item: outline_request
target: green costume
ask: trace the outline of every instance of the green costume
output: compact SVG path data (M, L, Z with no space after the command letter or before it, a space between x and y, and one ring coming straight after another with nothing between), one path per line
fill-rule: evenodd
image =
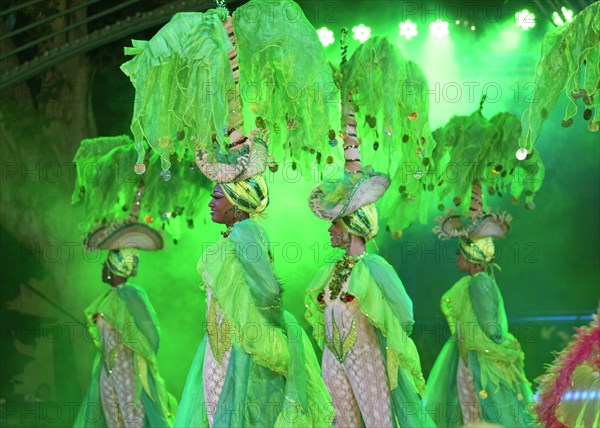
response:
M234 224L230 234L204 253L198 265L207 294L207 333L201 343L187 379L175 425L185 427L212 426L266 427L283 426L331 426L333 415L329 396L322 382L317 361L308 338L292 315L282 310L280 285L272 270L269 248L262 228L251 218Z
M305 295L306 312L305 317L313 329L313 335L323 350L322 375L333 400L336 416L334 424L342 427L379 426L403 426L418 427L435 425L424 412L420 394L424 391L425 383L421 370L418 352L410 336L413 324L412 303L394 269L380 256L364 253L352 256L348 254L348 246L342 259L321 269ZM371 168L362 168L356 135L355 121L351 114L344 141L345 173L340 179L325 181L316 186L309 197L309 205L316 217L333 222L334 226L343 225L344 233L335 238L335 242L359 242L352 239L372 240L378 232L378 215L374 203L383 195L391 182L385 174L374 173Z
M421 370L418 352L412 340L409 336L413 325L412 303L393 267L377 254L365 254L353 263L352 269L347 288L341 293L340 298L346 305L357 304L360 313L375 329L377 347L376 351L382 355L385 368L385 376L389 385L391 418L395 426L417 427L431 425L429 418L424 414L419 393L424 391L425 383ZM305 302L307 309L305 317L313 329L313 336L323 350L326 340L325 299L330 296L323 296L337 265L330 264L321 269L306 293ZM344 335L343 326L338 327L335 322L333 338L327 340L327 347L331 349L338 361L343 362L356 344L357 337L356 330ZM359 316L357 313L351 322L354 327Z
M143 181L123 182L119 175L132 160L131 140L125 136L84 139L74 159L77 166L77 180L72 202L84 201L85 218L81 226L86 230L91 230L84 241L85 250L109 250L102 279L113 287L94 301L85 311L91 336L98 350L92 369L92 381L75 422L76 427L105 427L109 426L142 427L158 427L171 426L176 412L176 401L168 392L159 372L156 354L159 342L159 328L155 312L145 291L141 288L123 281L137 274L138 264L138 250L154 251L163 248L163 239L160 233L146 224L138 222L143 194L151 207L159 210L185 201L191 212L193 207L187 192L175 196L161 194L160 187L152 184L145 193ZM173 173L179 186L184 181L183 170L179 169ZM189 181L187 187L191 193L199 189ZM146 223L153 222L152 218L148 213ZM89 174L89 168L94 168L95 174ZM150 161L149 165L156 164L156 159Z
M531 389L524 372L524 355L516 338L508 332L508 324L502 297L495 281L486 271L496 266L494 262L495 248L492 238L503 238L508 231L512 219L507 213L497 214L486 214L483 210L481 187L475 184L472 188L468 218L449 212L445 218L438 217L439 226L433 229L440 239L459 237L458 247L459 251L458 268L473 274L462 278L443 295L441 303L442 311L447 320L452 335L442 349L433 367L428 380L427 412L432 415L438 426L453 427L484 421L511 427L522 427L535 426L533 417L526 408L533 400Z
M523 370L524 355L516 338L508 332L508 325L502 297L494 279L484 271L471 276L462 277L442 298L441 307L453 335L444 346L435 363L428 381L427 412L431 414L438 425L446 427L461 426L469 420L474 421L481 418L485 421L511 427L534 426L533 417L524 409L533 399L532 392Z
M126 283L111 289L93 302L85 311L91 336L98 351L94 359L91 384L75 421L74 427L107 427L108 425L103 408L101 396L101 375L112 374L112 369L123 358L131 359L135 372L133 402L121 403L126 407L123 416L128 427L127 419L137 413L140 402L143 407L143 427L160 427L171 426L177 405L173 397L169 394L159 373L156 355L159 343L159 328L155 312L145 292L142 288ZM115 339L110 344L106 342ZM102 334L103 327L106 333Z

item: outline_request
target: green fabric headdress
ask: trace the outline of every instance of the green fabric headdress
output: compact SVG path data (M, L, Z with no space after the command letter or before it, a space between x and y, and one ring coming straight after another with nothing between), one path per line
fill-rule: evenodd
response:
M486 268L499 268L494 262L495 247L492 240L504 237L509 229L512 218L508 213L486 213L483 209L481 187L475 184L472 190L468 215L458 215L449 210L445 216L438 216L435 220L438 224L433 230L439 239L444 240L454 238L459 238L458 247L461 252L469 262L482 265Z
M362 237L367 241L369 241L377 235L379 229L378 222L378 215L377 210L374 204L368 204L345 216L340 219L344 226L352 233Z
M268 189L265 179L262 174L242 181L227 183L221 183L221 187L229 201L240 209L250 214L262 213L266 208L269 202Z
M161 171L160 159L157 154L149 155L148 164L149 173L142 179L131 170L136 158L136 151L132 141L128 136L102 137L83 140L74 158L77 176L71 203L83 203L84 218L80 225L85 234L92 230L98 233L87 239L91 247L111 248L106 239L119 229L121 235L127 238L145 226L152 226L157 229L162 229L177 239L183 224L193 227L193 218L199 210L205 207L212 184L203 175L197 172L191 154L186 153L186 166L177 163L170 171ZM136 244L150 247L157 246L158 232L146 234L147 239Z
M185 149L210 151L214 142L223 148L242 142L252 128L269 129L272 133L272 153L278 158L292 157L293 161L305 164L331 156L334 151L328 144L327 135L332 123L337 121L337 91L319 39L297 4L288 0L253 0L239 7L231 18L223 7L203 13L178 13L150 41L133 41L133 47L125 51L134 57L121 67L136 89L136 103L131 126L138 153L138 164L142 163L147 145L161 156L163 169L167 170L171 164L171 155L181 162ZM296 13L293 19L289 19L289 13ZM305 168L307 176L312 170Z
M482 115L481 108L469 116L455 116L445 125L432 133L437 142L433 155L433 160L437 167L436 180L436 194L439 203L438 210L445 211L449 202L466 210L469 206L472 185L477 184L484 188L489 195L503 195L510 189L514 204L518 204L523 195L526 208L531 209L535 207L533 200L536 193L541 187L545 173L545 169L538 152L530 152L525 159L519 160L514 156L515 143L521 131L519 118L509 113L499 113L488 120Z
M425 208L433 198L432 185L433 170L432 153L435 143L430 131L428 118L429 110L427 81L418 65L404 58L399 48L384 37L372 37L357 48L347 63L341 65L342 111L342 128L355 120L357 138L356 143L360 145L362 163L372 166L374 170L387 174L391 180L392 191L383 196L380 208L382 215L386 217L389 228L396 238L418 218L425 222L427 212Z
M534 88L531 104L522 116L522 131L519 138L519 147L529 152L533 150L535 142L540 134L543 123L551 114L562 92L566 95L568 103L562 123L563 127L570 127L573 123L573 118L578 111L577 100L582 99L585 109L583 116L588 122L589 131L596 132L600 129L600 121L597 116L600 105L600 97L598 93L600 78L600 3L595 1L574 17L573 21L564 26L559 26L553 29L545 36L542 46L540 58L536 66ZM584 70L582 80L580 77Z
M139 261L137 248L124 248L120 249L110 250L107 256L106 262L109 270L114 274L124 278L128 278L137 275Z

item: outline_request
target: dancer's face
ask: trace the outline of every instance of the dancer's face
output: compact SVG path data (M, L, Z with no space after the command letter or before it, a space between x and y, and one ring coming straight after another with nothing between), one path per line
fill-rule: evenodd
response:
M468 272L469 270L469 264L461 250L457 250L457 267L459 272Z
M332 247L336 247L345 248L349 247L351 242L350 235L349 231L345 228L341 221L335 219L332 223L328 230L329 231L331 243Z
M111 276L110 273L107 263L105 262L102 269L102 281L105 283L110 284L110 282L109 277Z
M212 197L208 205L211 209L211 220L216 223L221 224L233 224L233 216L234 206L225 195L220 185L216 184L213 190Z

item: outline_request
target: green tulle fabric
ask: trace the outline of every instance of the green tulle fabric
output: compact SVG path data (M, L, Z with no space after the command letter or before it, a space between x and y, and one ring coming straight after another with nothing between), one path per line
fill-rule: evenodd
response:
M366 254L353 268L348 287L348 293L354 296L359 302L361 311L387 340L387 370L391 389L396 388L399 371L403 373L412 389L423 395L425 383L422 373L418 353L413 341L409 336L413 326L412 303L394 269L382 257L372 254ZM317 298L320 292L324 290L334 269L334 264L329 264L320 270L305 294L306 319L313 329L313 335L319 346L323 348L325 332L324 321L324 311Z
M93 318L98 313L112 326L119 331L121 343L133 351L136 382L136 400L141 399L145 412L145 426L150 427L172 426L177 409L177 404L174 398L167 390L165 383L159 373L156 355L158 349L160 332L157 317L145 291L141 288L129 283L113 288L95 300L84 312L88 323L90 335L98 351L93 363L92 380L86 398L82 404L75 423L76 427L93 427L107 426L103 416L98 410L102 408L100 393L100 372L103 364L103 346L99 331ZM111 350L107 350L111 356Z
M211 149L213 133L222 143L224 126L228 117L227 93L235 90L232 72L230 68L227 51L232 47L217 11L211 10L205 13L186 12L177 14L149 41L132 40L133 47L124 51L133 58L121 66L122 71L129 77L136 91L134 109L131 127L138 153L138 164L144 160L146 143L161 156L163 170L171 166L171 154L175 154L178 160L182 160L186 148L194 149L197 143L201 149Z
M440 202L439 211L445 211L448 205L456 205L466 212L469 208L472 183L481 183L483 189L490 195L503 195L509 191L513 198L513 203L518 203L523 198L526 208L534 208L533 201L536 193L541 187L545 173L544 165L537 151L529 153L525 160L519 161L515 155L516 148L515 143L521 130L518 118L510 113L499 113L487 120L479 110L468 116L455 116L444 126L434 131L433 135L438 143L432 156L437 167L436 197Z
M430 131L428 118L429 108L427 80L418 65L404 58L398 48L384 37L372 37L356 49L348 62L341 67L342 79L342 126L347 123L350 106L347 100L351 97L355 112L358 136L362 143L360 147L362 165L372 165L375 170L389 175L392 181L391 188L384 196L380 207L394 236L398 236L417 219L426 222L428 209L424 209L433 201L433 164L431 156L435 143Z
M296 3L288 0L254 0L238 8L233 14L239 69L239 87L235 87L227 53L231 44L221 21L226 18L223 8L203 13L178 13L149 41L133 41L133 47L126 50L133 58L120 67L130 78L136 90L135 106L131 127L138 152L138 162L143 161L146 143L161 156L164 170L170 168L173 153L180 161L186 148L212 149L213 137L224 147L224 128L228 120L232 92L238 95L244 111L246 136L255 127L268 127L270 131L271 149L277 160L293 159L308 177L311 173L310 165L332 156L341 157L340 151L328 146L328 130L340 120L337 111L339 95L316 32Z
M315 166L324 165L328 156L341 158L341 145L332 148L328 142L329 129L339 129L339 93L321 43L314 28L310 23L297 3L289 0L279 0L271 1L253 0L238 8L233 14L234 25L240 70L240 89L247 126L253 126L259 116L270 130L270 151L278 161L294 161L308 177Z
M321 377L319 366L308 338L292 315L281 310L280 285L272 270L267 241L263 230L254 220L248 219L235 224L231 235L207 250L198 264L204 286L212 291L212 304L217 305L231 329L232 350L225 382L215 414L215 426L331 426L334 413L330 403L330 398ZM176 423L177 426L205 426L206 421L198 418L206 413L204 400L199 391L203 388L202 367L206 338L201 345L189 375ZM262 406L259 420L253 419L249 407Z
M474 389L479 398L483 417L486 421L507 426L534 426L533 417L526 409L527 404L534 402L532 392L523 370L524 356L519 343L513 335L508 332L508 325L502 297L494 280L486 273L462 277L442 298L441 306L448 323L452 335L438 356L428 380L428 393L426 405L429 413L433 415L437 423L446 423L450 426L462 426L462 417L456 383L456 376L458 363L461 353L473 375L474 381ZM457 339L456 332L457 321L461 330L461 340Z
M530 106L522 115L522 132L519 139L519 146L531 150L540 134L543 123L553 110L560 95L564 93L568 101L562 126L568 127L573 124L573 118L578 111L577 100L582 99L584 109L594 111L593 118L589 119L588 127L590 131L597 132L600 127L600 120L597 115L600 104L600 96L598 96L598 82L600 78L600 11L600 3L594 2L574 17L573 21L567 25L554 28L545 36L542 46L540 58L536 66L533 97Z
M76 180L71 203L83 203L84 217L80 225L85 234L101 224L123 221L128 217L141 179L145 180L144 184L139 221L144 222L158 229L163 229L175 239L179 238L183 227L193 227L192 218L205 207L213 184L201 174L195 166L191 153L185 153L184 162L173 166L168 173L170 179L166 182L161 175L160 157L156 154L150 155L147 164L147 173L142 177L135 174L133 168L136 157L136 150L130 137L126 136L88 138L82 141L74 159L76 170Z

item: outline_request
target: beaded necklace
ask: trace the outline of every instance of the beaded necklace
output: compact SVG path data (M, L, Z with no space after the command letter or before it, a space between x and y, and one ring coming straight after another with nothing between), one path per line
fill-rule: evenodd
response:
M335 300L339 295L344 283L348 280L356 263L363 258L366 252L360 254L355 256L350 256L346 254L339 260L337 262L329 285L330 291L330 299Z
M228 238L231 233L233 229L234 225L230 225L232 226L228 226L226 230L222 232L221 231L221 235L224 237L222 238Z

